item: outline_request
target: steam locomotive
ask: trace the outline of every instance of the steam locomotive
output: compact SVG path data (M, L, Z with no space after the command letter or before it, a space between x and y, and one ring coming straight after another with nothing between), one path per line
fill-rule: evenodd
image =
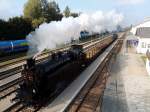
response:
M85 58L85 53L84 55L82 45L72 45L70 49L70 50L62 52L52 53L50 57L45 61L41 63L37 64L36 65L35 59L31 58L27 60L27 64L24 65L23 68L22 72L23 82L24 83L20 84L20 87L18 91L17 97L26 103L35 104L38 102L42 102L42 98L45 97L49 96L51 93L55 93L59 87L57 86L60 86L64 80L69 80L65 78L67 77L65 76L59 76L61 75L60 73L56 73L57 70L63 66L67 65L68 64L73 66L76 64L82 65L80 64L83 63Z
M27 59L27 63L23 66L23 69L21 74L23 79L23 82L21 83L17 93L17 98L22 101L28 104L38 104L46 101L48 97L52 96L59 91L63 89L62 87L65 86L77 77L77 73L78 75L86 66L90 59L88 57L87 59L87 54L84 50L82 45L75 44L70 47L70 49L62 52L60 51L56 53L52 53L47 60L40 63L36 63L34 58ZM98 45L94 48L97 48L98 52L94 52L96 53L100 52L103 46L103 48L105 48L111 43L118 38L116 34L106 39L105 42L100 43L102 44L96 44Z

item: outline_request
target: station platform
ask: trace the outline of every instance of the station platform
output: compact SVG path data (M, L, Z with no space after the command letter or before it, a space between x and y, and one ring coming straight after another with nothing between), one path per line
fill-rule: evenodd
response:
M147 72L146 69L145 64L141 57L141 54L136 54L135 50L133 48L131 49L126 47L126 40L125 40L121 51L118 55L115 62L114 61L113 65L110 70L111 72L111 74L109 78L108 79L104 93L102 105L102 112L150 112L150 77Z

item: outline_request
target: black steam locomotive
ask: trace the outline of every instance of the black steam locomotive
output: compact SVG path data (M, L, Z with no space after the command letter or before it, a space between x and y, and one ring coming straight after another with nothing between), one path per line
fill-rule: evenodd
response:
M27 103L34 104L41 102L45 100L44 98L46 98L52 94L50 93L56 93L58 89L62 86L64 81L71 80L69 79L74 77L73 76L72 74L69 74L71 76L63 75L61 73L66 71L59 70L61 67L67 65L71 67L75 66L75 64L78 64L78 67L83 63L86 55L83 52L83 46L81 45L72 45L70 49L70 50L62 52L52 53L52 55L45 61L38 64L35 63L35 59L31 58L27 60L27 64L25 64L23 70L21 74L22 74L23 80L22 84L20 84L20 89L19 87L17 97L22 101ZM57 71L58 70L61 72L57 73ZM68 74L69 73L62 73L64 74Z

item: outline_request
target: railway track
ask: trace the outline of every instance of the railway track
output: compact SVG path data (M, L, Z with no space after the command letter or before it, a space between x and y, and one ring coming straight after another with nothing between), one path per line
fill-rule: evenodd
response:
M14 54L10 53L9 55L0 56L0 60L1 62L5 62L10 60L18 58L23 57L26 55L26 52L21 52L23 53L18 53Z
M95 76L92 77L85 86L84 88L73 103L71 105L68 109L67 111L70 112L76 112L81 111L85 112L83 111L93 112L97 110L98 104L102 105L101 104L100 100L103 98L101 98L104 90L107 79L107 78L109 75L107 72L107 70L102 70L104 71L100 71L101 73L100 75L98 70L96 74L95 72ZM97 78L96 76L99 74L99 75ZM100 112L99 110L98 112Z
M14 93L16 91L18 83L21 82L21 78L19 78L9 83L7 84L9 85L2 86L2 90L1 88L0 91L2 93L3 91L3 94L1 94L0 95L0 99L2 99L11 94L12 93ZM38 110L39 109L34 109L29 107L28 109L27 106L23 105L22 104L17 102L18 103L13 104L15 105L10 106L10 108L8 108L10 112L13 111L11 112L16 112L20 111L24 112L28 111L26 112L30 111L30 112ZM9 75L10 74L8 72L6 73L9 74L6 76L1 75L3 76L0 76L1 80L2 79L8 78L6 77L8 76L9 77L12 75L14 75L15 73L14 71L14 74L13 73ZM84 45L87 45L92 42L87 42L89 43L84 43ZM43 60L42 59L40 60L39 61L39 62ZM18 72L20 72L19 69ZM44 59L46 59L45 57Z
M17 90L18 86L18 84L22 82L22 78L20 78L22 77L18 78L10 82L5 84L0 87L0 100L1 100L13 93Z
M19 85L15 85L11 87L2 91L1 93L0 91L0 100L1 100L13 93L17 90L18 86Z
M23 67L20 66L13 69L9 69L11 70L3 72L0 74L0 80L2 80L15 74L21 72L21 68Z
M99 67L95 72L88 82L86 84L82 89L80 93L77 96L72 102L66 110L68 112L86 112L84 111L91 112L101 112L102 98L103 94L106 84L108 78L110 74L109 70L109 66L111 58L112 58L114 53L116 53L115 54L119 52L122 46L123 41L121 40L120 40L107 56L103 61ZM113 54L112 52L113 50Z
M28 106L24 104L19 101L17 102L13 105L12 105L5 110L4 112L35 112L39 110L41 108L37 107L33 108L34 107L28 107Z
M5 110L3 111L6 112L16 112L23 108L24 106L25 105L21 104L22 103L18 101L18 102L15 103L9 107Z

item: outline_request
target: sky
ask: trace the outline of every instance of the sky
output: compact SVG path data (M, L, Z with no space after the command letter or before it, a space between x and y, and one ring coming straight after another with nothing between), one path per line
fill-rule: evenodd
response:
M150 0L54 0L58 3L61 10L62 11L64 10L66 6L69 6L72 12L82 12L89 13L101 10L102 11L107 12L113 10L114 10L119 13L122 13L124 16L124 25L128 25L135 24L142 22L144 18L150 17L150 8L149 3L150 5ZM2 19L9 20L7 19L14 16L18 16L23 15L23 11L24 5L27 1L28 0L0 0L0 19Z

